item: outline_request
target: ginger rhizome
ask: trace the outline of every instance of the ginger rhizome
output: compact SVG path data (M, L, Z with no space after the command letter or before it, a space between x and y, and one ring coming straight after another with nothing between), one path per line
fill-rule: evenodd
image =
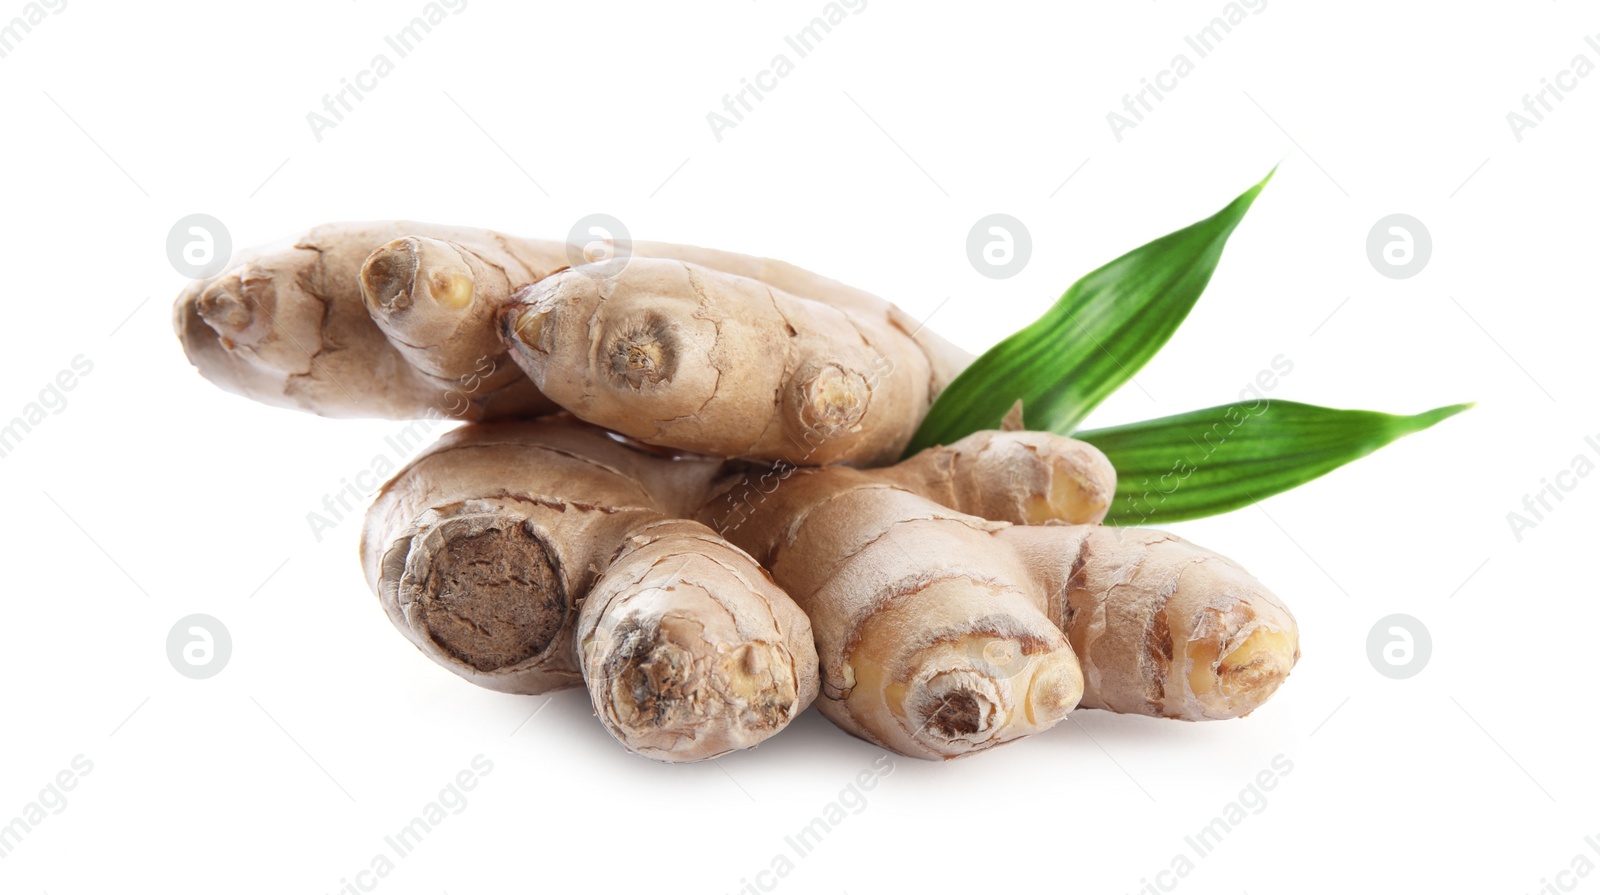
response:
M701 515L762 563L812 620L821 667L820 709L841 728L885 747L915 757L954 758L1048 728L1076 704L1129 713L1193 720L1236 717L1258 707L1285 678L1299 655L1295 620L1274 596L1234 563L1165 533L1100 527L1115 480L1108 463L1088 445L1037 433L979 433L946 448L929 449L887 470L793 469L779 486L731 516L725 495L740 489L735 481ZM971 509L1019 522L1077 523L1021 525L969 515Z
M727 457L752 457L806 465L887 463L903 449L938 393L971 359L882 299L781 262L687 246L639 242L630 256L589 264L576 246L479 230L408 222L328 224L288 243L243 252L223 274L192 284L178 299L174 322L192 363L220 387L263 402L338 417L501 419L531 417L563 407L579 417L653 444Z
M636 256L627 263L587 265L558 272L519 291L504 314L504 330L514 358L547 396L579 417L649 443L715 455L814 465L880 465L898 458L938 393L970 358L881 299L800 272L773 278L811 293L798 295L768 281L696 263Z
M762 743L813 702L843 729L904 755L946 759L975 753L1051 728L1078 705L1185 721L1238 717L1263 704L1299 660L1296 621L1274 595L1232 561L1162 531L1102 528L1117 476L1100 450L1069 438L1025 431L982 432L894 464L939 393L972 359L882 299L781 262L691 247L635 242L629 255L594 262L574 246L466 228L392 222L325 225L289 242L242 253L224 273L192 284L178 300L174 323L192 363L220 387L269 404L340 417L468 419L399 472L378 495L362 531L362 561L370 584L396 628L432 660L487 688L533 694L582 683L603 725L630 750L663 761L699 760Z
M490 231L410 222L327 224L284 243L243 251L219 275L190 284L175 306L175 326L189 358L202 375L224 389L261 402L334 417L487 419L532 416L556 410L506 357L503 346L470 333L474 321L481 331L510 289L534 281L569 262L565 244L505 240ZM430 247L428 276L420 280L410 275L424 242ZM407 236L412 239L368 263L373 252Z
M787 725L817 693L816 660L809 620L751 558L690 516L704 500L723 463L706 459L670 459L624 445L603 431L564 418L539 421L468 425L449 433L387 483L369 511L362 537L362 560L369 581L394 625L431 659L479 685L512 693L538 693L583 682L604 725L629 749L660 761L696 760L755 745Z
M1034 562L1040 582L1052 593L1051 616L1065 629L1086 671L1084 707L1192 721L1229 719L1247 714L1264 703L1287 677L1300 656L1296 620L1280 600L1234 561L1162 531L1094 526L1018 526L996 534Z

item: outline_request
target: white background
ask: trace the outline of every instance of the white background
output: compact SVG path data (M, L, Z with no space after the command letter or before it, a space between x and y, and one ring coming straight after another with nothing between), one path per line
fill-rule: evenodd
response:
M1600 877L1561 876L1600 831L1592 731L1600 475L1585 478L1518 540L1506 518L1600 436L1594 396L1597 76L1587 77L1519 142L1505 116L1582 54L1599 64L1600 14L1579 4L1293 4L1272 0L1201 60L1185 44L1225 3L870 3L841 24L720 142L706 120L824 7L820 0L511 5L475 0L442 23L319 142L305 116L369 64L424 3L132 4L70 0L0 58L5 337L0 422L20 412L79 354L94 367L0 464L5 537L0 824L20 812L79 754L94 768L0 863L0 890L60 894L151 886L165 892L336 892L476 755L494 763L467 802L377 884L376 892L631 891L726 893L776 881L779 892L1020 891L1536 891L1548 884L1600 892ZM168 307L184 282L165 258L166 231L184 214L214 214L244 247L330 220L411 217L555 238L592 211L617 215L636 236L778 256L885 295L975 351L1033 318L1076 277L1127 249L1211 213L1281 161L1280 170L1236 234L1206 297L1168 348L1089 422L1132 421L1226 402L1281 353L1294 364L1273 397L1407 413L1474 399L1477 409L1263 505L1176 528L1245 564L1295 609L1305 658L1275 699L1247 720L1195 725L1083 711L1050 733L965 762L900 760L865 803L801 860L784 845L881 754L811 713L758 750L695 766L660 766L624 753L594 721L582 691L518 698L475 689L426 661L387 625L357 568L355 517L316 541L305 517L375 458L399 423L334 421L245 403L195 376L172 335ZM991 211L1015 215L1032 230L1033 260L1012 280L983 279L965 259L967 229ZM232 631L232 659L216 678L190 681L170 667L164 642L175 621L195 611L217 616ZM1368 629L1395 611L1415 615L1432 631L1432 661L1409 681L1380 677L1366 657ZM1403 281L1379 276L1364 251L1368 228L1394 211L1423 220L1435 246L1424 272ZM1204 859L1184 845L1281 754L1293 771ZM1184 51L1196 66L1151 114L1117 140L1105 116ZM757 877L782 852L797 865L786 878ZM1196 865L1185 878L1157 877L1182 852ZM26 7L0 0L0 22Z

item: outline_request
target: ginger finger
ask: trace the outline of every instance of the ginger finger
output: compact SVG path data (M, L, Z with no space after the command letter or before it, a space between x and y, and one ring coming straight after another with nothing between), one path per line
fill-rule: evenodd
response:
M947 448L933 448L886 470L796 469L731 512L726 498L743 484L730 479L700 515L762 563L812 619L823 679L818 709L846 730L907 755L949 758L1045 729L1078 699L1032 695L1071 692L1064 652L1081 672L1082 705L1122 712L1194 720L1236 717L1258 708L1285 679L1299 656L1295 621L1278 599L1234 563L1166 533L1083 524L1017 525L965 515L931 500L1006 512L1019 520L1051 514L1053 524L1102 518L1115 481L1102 454L1054 435L982 432ZM944 692L932 687L951 656L919 652L925 645L975 642L973 637L998 642L1000 651L1035 660L1022 663L1025 675L999 680L990 667L963 668ZM918 710L940 692L955 694L968 738L961 744L919 726L930 714ZM973 718L1000 721L990 738L976 742ZM1071 644L1067 651L1039 634L1040 618ZM1097 499L1073 493L1081 481ZM1046 682L1019 689L1017 679Z
M1028 561L1049 601L1048 614L1066 633L1085 671L1084 707L1192 721L1228 719L1243 716L1260 707L1286 679L1299 658L1298 629L1292 614L1273 593L1231 560L1163 531L1092 526L1015 526L999 535Z
M1105 519L1116 489L1116 471L1102 452L1087 442L1043 432L1004 431L979 431L950 445L926 449L896 465L873 471L877 480L896 484L954 510L992 520L1023 524L1040 524L1052 521L1094 525Z
M401 355L414 367L435 378L474 385L478 389L492 391L526 378L509 358L493 324L496 314L506 301L514 284L533 274L518 274L517 262L501 250L466 245L423 236L406 236L379 247L363 262L359 279L362 296L375 323ZM557 263L553 256L546 263Z
M1007 526L954 512L893 485L875 480L873 472L834 468L795 471L726 536L755 556L811 618L821 667L820 711L845 730L899 753L924 758L954 758L984 750L1051 727L1077 704L1085 684L1079 664L1060 628L1051 621L1017 557L993 548L993 532Z
M972 361L973 356L955 346L893 304L876 295L779 260L693 246L636 241L633 252L640 257L673 259L762 282L783 293L834 307L853 316L881 320L886 314L889 323L919 345L930 364L936 391L941 390Z
M1257 709L1285 679L1298 659L1298 635L1293 616L1270 591L1230 560L1162 531L1082 526L1065 535L1019 528L996 536L1034 554L1029 565L1051 598L1047 612L1066 633L1086 673L1084 707L1191 720L1233 718ZM1105 456L1091 445L1067 437L1037 432L978 432L947 447L929 449L872 475L957 510L1012 524L1097 523L1103 519L1115 489L1115 474ZM1070 557L1073 565L1061 570L1062 557Z
M452 431L388 482L369 511L362 538L362 560L370 583L395 626L429 658L477 684L512 693L538 693L586 680L597 712L627 748L658 760L688 762L755 745L782 728L811 702L816 693L816 659L808 620L752 560L702 525L682 520L701 501L722 463L710 460L670 460L632 449L599 430L560 417L531 422L471 425ZM660 644L672 645L677 662L662 663Z
M492 315L509 293L583 258L580 250L564 243L511 237L486 230L407 222L326 224L297 239L240 253L224 273L192 284L178 297L174 325L189 357L202 375L225 389L262 402L331 416L405 419L444 416L473 420L528 417L556 409L508 363ZM930 378L936 392L971 359L878 298L784 263L692 247L640 242L641 249L664 257L693 259L787 289L915 336L913 342L935 366ZM822 370L816 382L803 383L824 415L834 411L841 388L850 389L833 371ZM605 265L587 265L589 273L623 267L628 258ZM575 327L573 337L587 342L587 332ZM859 339L847 331L847 350Z
M1035 554L1030 565L1052 596L1048 614L1064 629L1086 673L1084 707L1191 720L1234 718L1251 712L1273 694L1298 661L1298 632L1293 616L1275 596L1233 561L1162 531L1081 527L1067 535L1018 529L998 535ZM1105 456L1091 445L1062 436L1033 432L978 432L950 446L926 450L875 475L949 507L994 520L1022 524L1050 522L1097 523L1103 519L1115 489L1115 474ZM1062 571L1062 557L1072 557L1072 565Z
M502 328L514 359L547 396L581 418L645 442L719 456L777 460L803 465L888 463L898 456L945 381L942 373L959 363L946 357L936 364L927 346L911 338L900 315L885 301L866 311L855 296L842 306L788 294L762 281L680 261L634 257L624 266L582 266L558 272L517 292L502 315Z
M610 732L633 752L665 761L698 760L753 746L780 729L815 697L816 675L809 623L783 592L747 556L697 522L662 519L636 527L586 598L577 621L577 655L597 714Z
M460 377L460 364L421 368L375 324L362 297L360 273L371 252L407 234L480 247L474 251L503 265L507 276L521 286L568 262L564 244L527 241L503 243L490 231L407 222L331 224L317 227L295 240L241 252L221 274L192 284L180 295L174 310L175 326L189 358L203 376L224 389L264 403L331 416L406 419L444 416L471 419L534 415L555 409L525 378L507 372L487 383L480 368Z

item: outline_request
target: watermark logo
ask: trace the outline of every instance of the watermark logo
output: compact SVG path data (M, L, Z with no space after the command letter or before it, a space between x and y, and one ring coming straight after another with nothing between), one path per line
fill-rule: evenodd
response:
M223 622L209 615L193 614L180 619L171 629L167 637L166 646L169 661L179 674L197 680L210 678L221 672L228 662L232 651L231 635Z
M1431 655L1431 635L1426 626L1417 618L1404 614L1393 614L1380 619L1370 630L1367 640L1367 653L1372 666L1383 676L1396 680L1414 677L1425 668Z
M376 90L379 84L396 70L396 59L402 60L413 53L434 30L451 16L460 14L467 6L466 0L435 0L424 5L418 15L392 34L385 35L383 39L388 52L379 52L372 57L367 66L348 78L342 78L340 89L324 95L321 109L309 111L305 116L312 135L317 142L322 142L325 133L341 124L369 94Z
M715 142L722 142L725 132L736 127L786 78L796 70L796 60L806 59L833 30L854 14L858 14L866 8L868 0L837 0L826 4L817 16L797 31L784 37L785 50L774 55L766 67L749 77L741 78L741 87L736 91L724 95L721 110L708 111L706 118Z
M1227 3L1217 16L1196 32L1184 37L1186 51L1175 54L1167 66L1150 77L1142 78L1139 90L1124 95L1121 110L1108 111L1106 119L1115 140L1121 143L1126 132L1135 128L1173 91L1196 70L1196 61L1205 59L1219 47L1225 38L1252 15L1260 14L1267 7L1267 0L1241 0ZM1192 60L1189 51L1196 55Z
M398 868L398 862L412 855L427 837L452 816L460 816L470 805L467 793L478 788L482 778L491 774L494 769L493 761L481 753L472 758L468 766L462 769L441 788L434 799L425 804L413 818L394 832L383 837L383 848L373 854L365 868L348 877L341 878L336 895L356 895L372 891Z
M67 793L77 788L83 777L89 775L94 769L94 763L81 753L72 758L68 766L56 774L14 818L0 826L0 859L7 857L18 848L24 838L51 816L62 814L68 807Z
M1020 273L1030 260L1032 247L1031 234L1021 221L1010 215L995 213L983 217L972 226L967 237L967 255L970 263L979 274L992 279L1007 279Z
M632 241L630 232L619 218L603 213L594 213L585 216L574 223L567 236L567 252L569 263L574 268L582 267L584 274L601 280L619 275L632 257Z
M1376 272L1393 279L1407 279L1419 273L1426 267L1431 256L1431 236L1425 225L1415 217L1398 213L1383 217L1374 224L1369 232L1366 244L1368 258Z
M20 13L7 22L0 23L0 59L8 58L26 37L32 33L33 29L47 21L47 15L55 15L61 13L67 6L66 0L34 0L24 5Z
M1580 83L1596 70L1596 64L1587 53L1580 52L1570 59L1568 66L1557 72L1551 77L1541 78L1541 87L1536 91L1524 94L1520 111L1515 109L1505 115L1515 142L1522 142L1527 131L1534 129L1545 120L1572 91L1576 90ZM1584 41L1592 52L1600 53L1600 35L1586 35Z
M36 399L25 405L18 414L8 421L0 420L0 460L10 456L27 436L52 415L59 415L68 407L68 400L65 392L75 389L81 378L88 375L93 369L93 362L82 354L78 354L41 389Z
M1576 852L1568 862L1567 866L1553 874L1553 879L1549 876L1540 878L1540 887L1534 895L1558 895L1576 890L1581 882L1597 870L1596 859L1589 854L1600 855L1600 834L1585 836L1583 842L1586 849Z
M745 475L737 484L727 490L720 499L720 514L711 518L712 527L720 534L727 535L736 530L757 512L759 504L763 504L800 467L793 463L781 460L758 475L753 472ZM790 436L790 442L798 450L801 463L805 463L829 440L826 434L808 426L800 437ZM871 360L872 368L862 376L868 393L874 391L880 383L897 372L893 360L882 354L874 354Z
M1036 657L1027 653L1015 638L995 637L969 638L967 645L967 657L973 666L1001 680L1009 680L1033 666Z
M1267 394L1275 389L1294 369L1294 362L1284 353L1272 358L1268 367L1263 368L1239 391L1237 402L1218 409L1221 414L1199 439L1194 441L1195 453L1188 453L1174 462L1169 471L1156 477L1143 479L1136 485L1143 490L1136 494L1130 493L1119 499L1119 512L1138 513L1140 520L1149 518L1168 497L1176 493L1193 473L1204 467L1214 454L1244 426L1270 409L1271 401Z
M1280 785L1282 779L1292 773L1295 764L1285 754L1278 754L1229 802L1208 822L1183 839L1185 848L1175 853L1164 869L1142 879L1134 895L1159 895L1177 890L1181 882L1197 870L1200 862L1213 854L1230 835L1250 817L1260 815L1268 810L1270 802L1268 795Z
M168 261L179 274L192 279L203 279L221 272L230 258L232 250L231 236L224 223L210 215L197 213L188 215L174 223L167 236L166 244Z
M1548 518L1567 495L1576 490L1581 482L1597 469L1596 461L1588 455L1580 453L1573 456L1568 468L1559 471L1554 476L1541 479L1541 488L1534 492L1525 494L1522 505L1523 512L1509 511L1506 515L1507 522L1513 535L1519 544L1524 539L1525 533L1534 529ZM1593 435L1585 437L1585 445L1596 457L1600 457L1600 439Z
M740 885L733 895L758 895L774 891L780 883L798 868L798 862L812 855L827 837L851 816L860 815L869 807L868 793L895 770L894 760L888 753L877 757L870 766L864 768L828 803L807 823L783 838L786 849L773 853L766 868L740 880Z
M324 494L320 512L312 510L305 514L309 529L316 543L322 542L325 533L334 529L347 518L359 512L362 506L405 461L428 443L428 436L442 421L458 418L471 407L469 396L477 392L498 367L498 362L483 355L475 362L475 371L457 376L457 385L447 392L441 406L430 407L422 416L383 438L388 453L374 455L366 468L341 479L339 489Z

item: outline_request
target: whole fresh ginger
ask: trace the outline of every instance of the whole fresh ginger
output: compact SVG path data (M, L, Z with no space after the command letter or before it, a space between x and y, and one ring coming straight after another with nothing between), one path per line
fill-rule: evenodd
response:
M893 465L937 394L971 359L879 298L780 262L690 247L638 242L629 256L590 262L577 247L463 228L395 222L325 225L290 243L244 253L231 268L184 291L174 316L190 360L217 385L263 402L334 416L492 420L454 430L395 476L372 505L362 537L363 567L394 624L428 656L464 677L494 689L531 694L583 682L602 722L630 750L664 761L698 760L762 743L821 694L820 710L845 730L910 756L950 759L1048 729L1077 705L1187 720L1237 717L1261 705L1285 679L1300 655L1294 619L1276 598L1233 562L1163 532L1101 528L1116 476L1097 449L1063 437L1027 432L980 433ZM620 436L566 417L534 418L563 408Z
M191 360L204 376L224 388L265 403L339 417L509 419L548 413L559 403L580 417L656 445L728 457L752 457L807 465L887 462L903 449L936 395L971 359L882 299L778 261L685 246L642 242L632 245L633 255L590 264L578 247L472 229L408 222L326 224L295 240L242 253L228 270L186 288L175 308L175 326Z
M815 698L817 661L808 619L748 556L706 527L688 519L722 469L721 461L667 458L622 444L600 429L553 416L539 421L467 425L448 434L392 478L369 510L362 538L362 560L369 582L394 625L428 657L481 686L514 693L537 693L585 682L599 718L627 748L665 762L696 760L755 745L780 730Z
M1253 711L1277 689L1299 658L1295 619L1276 597L1235 563L1165 532L1099 527L1114 487L1114 473L1099 451L1070 439L1038 433L988 433L920 453L886 470L796 469L738 514L729 515L727 497L744 483L726 483L700 516L761 562L811 619L821 665L820 711L845 730L900 753L923 758L955 758L1046 729L1078 702L1066 660L1081 670L1081 705L1120 712L1192 720L1232 718ZM1069 650L1041 631L1064 633Z

